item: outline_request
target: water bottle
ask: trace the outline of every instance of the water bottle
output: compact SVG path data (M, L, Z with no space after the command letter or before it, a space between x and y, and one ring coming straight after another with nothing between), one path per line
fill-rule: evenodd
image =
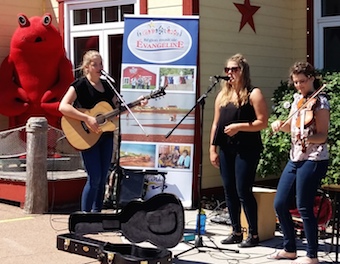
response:
M200 223L200 234L205 234L206 230L205 231L206 219L206 215L204 210L202 209L200 213L200 214L197 215L196 228L196 233L198 233L198 227Z

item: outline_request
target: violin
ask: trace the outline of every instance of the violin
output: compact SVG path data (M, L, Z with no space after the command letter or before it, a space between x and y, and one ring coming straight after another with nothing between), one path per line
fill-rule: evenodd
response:
M288 118L279 126L281 127L287 124L292 118L295 114L299 114L298 119L297 117L296 125L300 130L300 138L302 146L302 151L305 152L306 150L306 138L301 137L304 133L303 134L303 129L309 126L313 123L314 119L314 112L317 101L316 95L317 96L326 86L326 84L323 84L322 86L312 93L308 99L307 98L303 98L299 100L297 110L288 116Z
M315 98L315 97L308 99L304 97L299 100L297 105L299 112L298 111L298 116L296 120L296 125L300 130L298 137L301 142L302 152L305 153L307 148L306 147L306 137L304 137L304 129L308 127L313 123L314 119L314 112L316 104L318 99Z
M300 128L302 124L304 128L306 128L310 126L313 123L314 119L314 112L317 102L318 99L316 98L312 98L306 103L307 99L305 98L301 98L298 103L297 106L299 110L300 108L299 114L296 121L296 125L299 129Z
M308 105L311 101L315 99L316 101L315 97L326 87L326 84L325 84L319 88L315 91L314 92L305 102L302 101L300 99L299 103L301 101L301 103L300 107L298 107L298 109L290 115L289 116L281 125L280 127L284 126L286 124L291 120L294 115L298 113Z

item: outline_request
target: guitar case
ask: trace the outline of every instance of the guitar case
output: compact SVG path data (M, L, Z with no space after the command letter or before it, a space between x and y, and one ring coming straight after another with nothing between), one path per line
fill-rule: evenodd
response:
M135 200L131 201L118 213L90 213L76 212L71 214L69 218L69 233L57 236L57 248L60 250L89 257L94 258L104 264L124 264L141 263L160 264L172 262L172 253L167 249L174 247L182 240L184 232L184 209L178 197L169 193L161 193L151 197L148 201ZM132 244L113 244L86 237L83 235L117 231L119 230ZM149 242L157 247L150 248L138 246L134 244L142 242Z

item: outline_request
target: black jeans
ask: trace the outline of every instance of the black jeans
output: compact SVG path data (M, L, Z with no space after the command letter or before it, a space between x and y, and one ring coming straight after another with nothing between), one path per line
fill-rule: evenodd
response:
M258 220L257 203L252 191L252 189L260 156L260 150L249 150L240 152L235 150L225 149L221 148L219 152L220 158L220 171L223 183L226 201L234 233L239 233L242 231L240 222L241 206L242 205L249 227L249 234L254 235L258 235Z

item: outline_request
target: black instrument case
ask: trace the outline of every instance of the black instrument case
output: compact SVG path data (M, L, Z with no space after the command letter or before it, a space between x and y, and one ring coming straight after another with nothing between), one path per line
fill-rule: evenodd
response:
M90 213L76 212L71 214L69 218L69 233L63 234L57 236L57 249L63 251L96 259L103 264L130 264L134 263L147 264L167 264L172 262L172 253L168 248L174 247L182 240L184 232L184 210L180 201L175 195L167 193L161 193L152 197L146 201L134 200L130 202L118 213ZM85 235L114 231L121 231L123 235L131 242L131 244L121 243L111 243L87 237ZM157 247L142 247L135 244L135 243L149 242Z

